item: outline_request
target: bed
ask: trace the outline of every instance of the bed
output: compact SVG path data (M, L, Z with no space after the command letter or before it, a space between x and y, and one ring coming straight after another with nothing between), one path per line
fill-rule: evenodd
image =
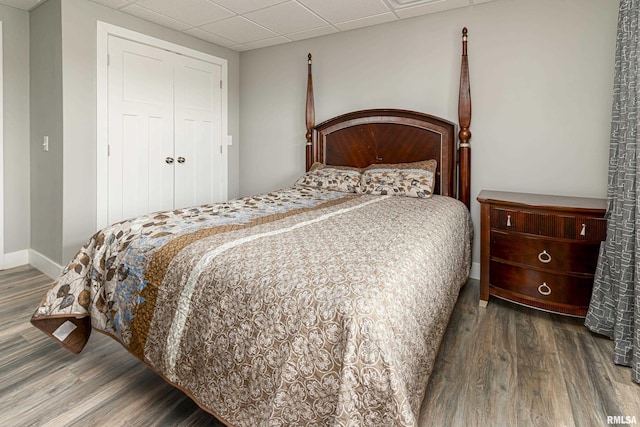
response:
M459 107L460 132L452 122L420 112L390 109L351 112L315 125L310 54L306 118L306 172L293 187L222 203L148 214L111 225L90 238L47 291L30 322L72 352L79 353L86 344L92 329L110 336L167 381L186 392L197 404L229 426L349 425L414 426L437 352L460 288L469 274L472 229L469 212L471 104L464 28ZM404 178L405 187L390 179Z

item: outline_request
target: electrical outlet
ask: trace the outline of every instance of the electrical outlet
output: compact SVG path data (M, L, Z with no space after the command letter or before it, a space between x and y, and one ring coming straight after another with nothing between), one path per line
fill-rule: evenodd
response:
M42 147L43 145L43 151L48 152L49 150L49 138L48 136L44 136L43 138L43 142Z

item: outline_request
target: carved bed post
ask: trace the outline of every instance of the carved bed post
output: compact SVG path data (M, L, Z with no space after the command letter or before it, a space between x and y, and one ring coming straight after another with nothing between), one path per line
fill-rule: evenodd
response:
M315 124L315 113L312 78L312 56L310 52L308 55L308 77L306 99L306 130L307 128L306 137L306 170L308 171L313 163L312 152L312 130Z
M459 188L459 198L468 208L470 207L471 155L471 148L469 142L471 137L471 133L469 129L471 121L471 100L467 51L467 29L465 26L462 31L462 49L461 68L459 92L458 112L460 129L459 134L459 156L460 161L459 168L459 175L460 179Z

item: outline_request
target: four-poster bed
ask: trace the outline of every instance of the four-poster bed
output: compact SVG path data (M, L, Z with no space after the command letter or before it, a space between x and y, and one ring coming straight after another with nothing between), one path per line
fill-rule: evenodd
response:
M460 128L459 135L460 145L456 148L455 124L444 119L418 112L393 109L362 110L335 117L315 126L315 113L312 77L312 54L308 54L308 77L306 107L306 171L310 169L313 163L320 162L330 165L351 166L362 168L378 163L405 163L431 159L438 159L437 174L439 178L436 182L439 194L460 199L468 208L470 206L471 154L470 139L471 101L467 49L467 27L462 30L462 50L458 108L458 113Z
M229 426L282 425L416 425L425 388L460 287L466 282L470 266L469 149L471 107L466 56L467 33L464 28L459 110L461 148L456 147L456 124L421 112L391 109L362 110L335 117L316 126L309 54L306 123L307 172L290 188L218 204L154 213L115 224L92 236L45 295L31 322L72 352L81 352L92 329L111 336L140 360Z

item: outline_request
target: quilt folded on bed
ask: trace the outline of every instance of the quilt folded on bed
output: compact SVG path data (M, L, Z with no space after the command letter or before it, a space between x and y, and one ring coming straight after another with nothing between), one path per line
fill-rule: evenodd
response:
M415 425L426 384L459 290L469 273L471 224L465 205L451 198L436 196L430 199L348 194L303 187L292 188L221 204L151 214L112 225L95 234L64 269L33 315L32 323L73 352L81 352L93 328L107 334L174 385L186 391L199 405L232 426L336 425Z

